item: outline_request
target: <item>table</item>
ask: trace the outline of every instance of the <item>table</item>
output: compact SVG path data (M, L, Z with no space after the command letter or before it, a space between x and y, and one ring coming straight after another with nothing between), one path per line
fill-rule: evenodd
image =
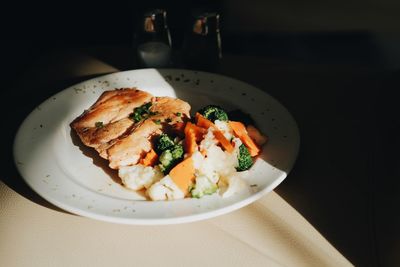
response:
M294 116L299 125L301 136L300 154L294 169L277 189L253 204L232 213L204 221L180 225L160 226L139 226L119 225L92 220L67 213L46 202L27 187L17 173L11 157L11 145L16 128L29 111L42 101L57 92L77 82L99 75L129 68L129 62L126 58L126 48L114 47L91 47L82 49L63 49L50 52L37 61L15 81L11 96L25 96L19 99L22 108L6 120L12 130L4 134L6 140L4 153L5 171L1 177L0 192L0 266L159 266L159 264L185 266L318 266L373 266L378 263L374 206L370 190L373 183L369 161L368 136L364 135L368 118L376 116L369 104L374 97L372 88L377 87L377 71L365 66L322 65L307 65L259 58L230 55L225 56L220 67L220 73L243 80L263 89L283 103Z

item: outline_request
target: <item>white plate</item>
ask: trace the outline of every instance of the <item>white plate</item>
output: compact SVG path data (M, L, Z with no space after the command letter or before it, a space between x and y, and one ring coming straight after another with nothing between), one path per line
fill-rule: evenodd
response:
M38 106L25 120L17 133L14 145L14 158L19 171L29 186L48 201L61 208L73 213L92 218L116 223L135 224L169 224L196 221L227 213L240 208L253 202L272 190L285 179L296 159L299 147L299 134L297 126L289 112L276 100L264 92L250 85L234 79L215 74L177 69L167 70L143 69L114 73L86 81L61 91ZM192 113L199 108L208 104L218 104L229 110L239 108L252 115L262 132L269 136L269 142L264 146L262 154L251 169L247 180L248 190L228 198L223 198L216 194L199 199L188 199L165 202L144 201L140 194L126 189L112 179L116 175L108 168L106 162L98 157L94 151L83 146L72 133L69 123L95 102L103 91L123 87L137 87L158 96L169 96L178 97L190 103L192 107Z

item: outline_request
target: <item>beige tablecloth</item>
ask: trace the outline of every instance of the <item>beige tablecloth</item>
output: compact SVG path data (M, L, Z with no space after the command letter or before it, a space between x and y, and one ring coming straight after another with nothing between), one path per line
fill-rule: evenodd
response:
M186 224L163 226L140 226L120 225L98 221L50 209L37 204L21 196L1 182L0 187L0 266L181 266L348 266L352 265L300 215L278 195L274 191L255 203L232 213L204 221Z
M272 192L258 201L246 207L231 213L204 221L186 224L163 226L142 226L120 225L98 221L55 210L37 202L31 201L26 190L21 194L0 181L0 266L176 266L349 266L353 265L344 257L305 219L276 193ZM38 63L34 71L19 82L21 87L40 72L49 73L49 69L57 68L51 74L52 81L78 77L83 77L117 71L115 68L91 56L66 54L60 57L49 57ZM8 182L19 177L7 177ZM44 80L42 75L43 84L50 83Z

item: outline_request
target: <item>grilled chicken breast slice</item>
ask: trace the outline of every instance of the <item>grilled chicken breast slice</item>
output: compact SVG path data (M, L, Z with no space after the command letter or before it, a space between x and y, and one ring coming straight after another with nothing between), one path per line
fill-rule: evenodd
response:
M72 122L71 126L77 133L84 144L97 150L101 156L106 157L105 149L115 142L114 140L122 135L132 127L134 126L134 122L128 118L135 108L151 101L153 96L146 92L133 88L126 88L104 92L94 104L86 111Z
M153 138L158 135L169 130L173 125L179 122L182 122L190 118L190 105L186 102L182 100L169 97L156 97L153 101L150 110L153 115L136 125L131 129L131 133L122 138L120 137L111 147L107 149L107 157L110 162L109 166L114 169L117 169L124 166L137 164L140 158L152 148Z

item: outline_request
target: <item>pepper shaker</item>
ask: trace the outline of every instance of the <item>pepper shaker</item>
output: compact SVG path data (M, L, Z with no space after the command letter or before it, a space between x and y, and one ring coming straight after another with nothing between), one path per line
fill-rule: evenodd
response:
M195 17L191 30L186 36L183 48L183 57L184 63L187 68L200 70L213 71L217 68L219 61L222 57L221 40L219 24L220 22L220 14L213 12L211 13L203 13Z

